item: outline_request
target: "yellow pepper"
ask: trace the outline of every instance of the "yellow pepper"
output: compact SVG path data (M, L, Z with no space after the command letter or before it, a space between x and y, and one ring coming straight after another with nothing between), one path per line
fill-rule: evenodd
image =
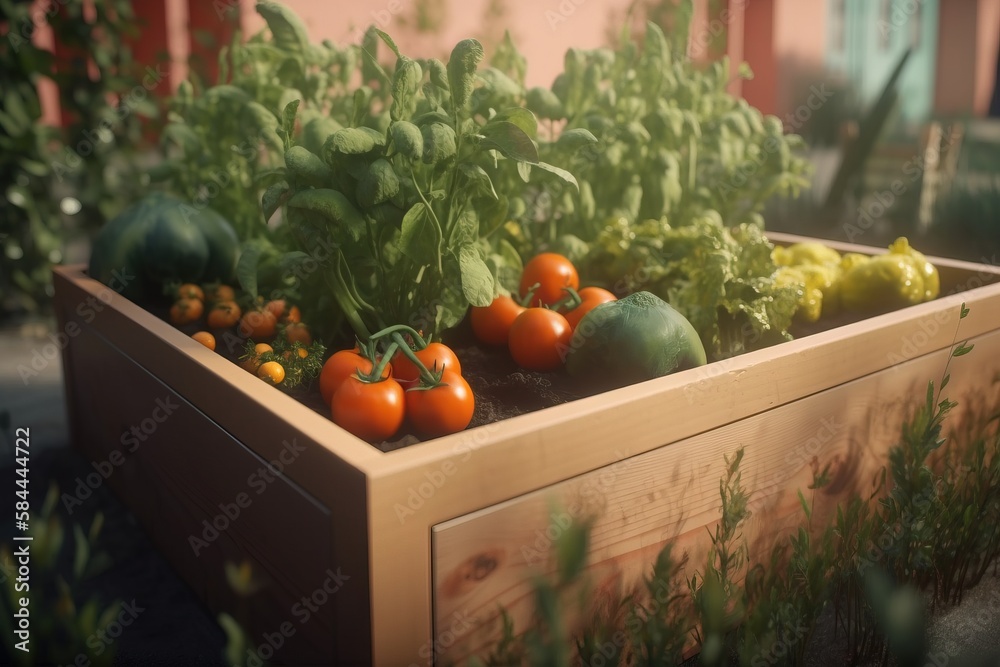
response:
M818 242L804 242L785 247L775 247L772 253L772 258L778 266L824 265L839 265L841 257L838 252Z
M797 285L801 286L797 316L807 322L815 322L823 315L831 315L839 309L839 285L841 256L838 252L818 242L804 242L785 247L776 246L772 252L772 258L779 267L776 277L777 283L782 286Z
M889 248L889 253L866 259L852 259L850 266L844 271L840 288L841 302L846 309L861 312L889 311L936 298L940 289L939 277L935 267L921 254L910 247L905 237L899 237Z

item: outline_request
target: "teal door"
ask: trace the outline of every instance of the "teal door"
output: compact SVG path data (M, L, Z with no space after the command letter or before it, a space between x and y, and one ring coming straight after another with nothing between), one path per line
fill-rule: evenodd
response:
M827 64L831 72L847 79L859 94L862 105L866 108L877 99L897 63L907 48L914 49L899 82L899 109L904 120L919 123L930 118L933 107L938 18L938 0L827 0L828 17Z

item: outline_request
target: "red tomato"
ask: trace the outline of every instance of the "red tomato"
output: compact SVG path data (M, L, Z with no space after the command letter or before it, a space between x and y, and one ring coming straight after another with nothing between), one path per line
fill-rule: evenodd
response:
M524 268L520 284L520 293L523 298L532 286L538 282L539 287L534 293L530 305L536 305L540 302L545 305L552 305L567 295L563 288L568 286L576 290L579 286L579 278L576 270L572 263L564 256L554 253L541 253L530 260Z
M587 287L582 289L578 293L582 300L579 306L566 313L566 318L569 323L571 328L575 330L580 320L595 307L600 304L609 302L616 301L617 297L610 291L595 287Z
M506 345L508 341L509 330L514 320L526 309L509 296L498 296L488 307L472 307L470 317L472 328L478 340L488 345Z
M364 374L371 373L374 367L371 361L357 353L357 348L353 350L340 350L327 359L320 374L319 383L320 391L325 403L329 405L334 394L343 382L359 369ZM391 366L387 365L381 377L386 378L391 377Z
M474 412L475 402L474 396L467 382L460 374L446 370L442 375L442 384L432 388L414 388L406 391L406 413L415 428L423 435L429 437L437 437L464 430L470 423Z
M388 439L398 431L403 422L405 407L405 399L403 390L397 381L391 378L369 383L362 381L354 374L347 378L336 391L331 400L331 413L333 421L340 426L358 437L371 442L375 442Z
M443 368L461 374L461 366L457 357L449 347L441 343L432 342L422 350L413 352L428 370L434 371L435 367L439 371ZM398 351L392 361L394 377L401 382L416 381L419 377L419 369L402 351Z
M542 308L528 308L515 320L510 330L509 349L514 361L524 369L538 371L552 371L558 369L563 363L565 354L568 352L572 329L564 316L555 311Z

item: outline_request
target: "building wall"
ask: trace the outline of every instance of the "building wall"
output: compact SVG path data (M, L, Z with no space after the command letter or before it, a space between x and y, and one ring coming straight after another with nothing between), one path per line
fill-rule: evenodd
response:
M985 115L993 91L998 45L1000 41L1000 0L946 0L940 6L939 46L934 107L936 113L944 116Z

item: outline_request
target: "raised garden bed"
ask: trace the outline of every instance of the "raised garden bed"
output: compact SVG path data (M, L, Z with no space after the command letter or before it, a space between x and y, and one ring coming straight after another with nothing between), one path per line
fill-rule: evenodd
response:
M831 511L838 499L866 486L897 436L911 396L921 396L927 380L940 378L955 338L972 340L977 351L952 363L949 395L960 402L959 411L974 409L1000 370L1000 269L932 257L940 272L943 296L934 301L818 332L778 346L636 385L563 403L433 440L385 452L344 432L316 410L261 382L247 382L246 372L73 267L57 268L55 308L67 340L64 361L71 424L77 448L93 461L120 461L107 481L136 514L167 558L211 608L222 612L243 605L254 645L271 647L276 633L285 633L279 646L259 653L297 664L429 664L432 655L455 662L486 647L497 632L498 604L505 606L521 628L528 620L531 575L550 568L547 550L565 522L596 513L588 566L596 581L631 580L642 574L664 541L672 538L695 559L704 547L704 529L718 520L717 494L724 454L745 446L744 477L754 496L750 543L763 550L798 520L796 490L809 484L814 467L832 463L834 477L816 511ZM248 560L264 586L248 600L237 600L224 581L224 562ZM267 460L282 468L280 477L260 474ZM831 244L840 251L879 252L870 248ZM566 512L551 516L551 499L559 499ZM143 433L134 446L126 436L135 426ZM310 598L316 610L303 614L302 597ZM961 303L972 310L958 329ZM794 242L796 237L773 234L774 242Z

